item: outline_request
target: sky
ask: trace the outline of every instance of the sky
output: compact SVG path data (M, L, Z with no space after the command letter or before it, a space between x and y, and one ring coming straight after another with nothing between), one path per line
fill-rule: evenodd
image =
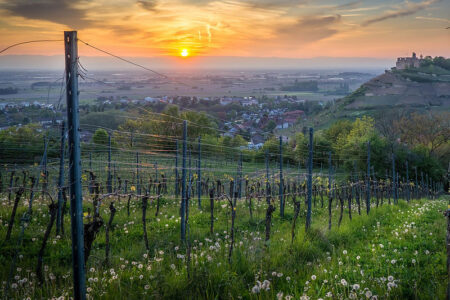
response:
M10 0L0 0L0 49L17 42L42 39L62 39L64 30L78 30L79 39L119 55L131 57L180 56L182 49L188 49L190 57L213 56L273 57L287 58L346 57L391 58L401 56L410 56L414 50L417 54L450 56L450 0L372 0L368 1L348 0L331 1L327 0L229 0L222 1L204 0ZM63 41L29 44L13 48L1 55L59 55L63 53ZM103 54L81 44L79 50L82 56L102 56Z

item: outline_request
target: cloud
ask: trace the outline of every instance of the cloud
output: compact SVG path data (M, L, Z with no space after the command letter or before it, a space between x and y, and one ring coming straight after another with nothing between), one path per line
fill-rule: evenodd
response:
M433 17L429 17L417 16L416 19L432 21L448 23L450 23L450 19L438 18Z
M388 11L383 14L367 20L361 24L363 25L361 26L367 26L372 24L375 23L394 18L411 15L425 9L431 5L437 2L442 1L440 0L428 0L421 2L417 3L413 3L407 2L406 8L399 8L395 10Z
M307 3L311 0L239 0L235 1L223 1L232 4L247 6L264 9L273 9L289 7L302 5ZM181 3L189 4L193 5L202 6L209 3L215 2L218 0L180 0Z
M335 6L334 8L338 10L348 9L357 7L358 6L363 2L359 0L360 1L355 1L347 3L340 5Z
M151 0L139 0L141 1L137 1L138 5L144 9L150 11L156 11L157 1Z
M246 0L248 1L243 1L241 2L246 3L252 6L257 8L270 9L283 8L288 7L297 6L305 4L309 2L309 0Z
M210 24L207 24L206 27L207 32L208 36L208 42L211 43L212 34L211 33L211 28Z
M299 19L297 25L300 27L312 28L317 27L322 27L335 24L340 22L341 18L341 15L336 14L338 15L326 16L312 16Z
M35 1L19 0L15 0L6 3L0 4L0 8L6 10L12 15L37 20L43 20L66 25L74 29L82 29L90 26L93 23L87 19L87 10L73 6L79 1L61 0L41 0Z
M288 38L291 42L295 41L295 42L304 44L313 42L327 38L334 35L340 31L336 28L341 24L341 15L337 14L338 15L324 16L310 16L299 18L295 23L287 25L281 25L277 30L277 34L282 38Z

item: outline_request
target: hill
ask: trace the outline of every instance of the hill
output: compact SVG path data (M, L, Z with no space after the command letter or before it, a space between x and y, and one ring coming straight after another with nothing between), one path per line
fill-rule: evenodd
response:
M326 109L313 118L315 127L326 127L338 119L346 118L351 119L365 115L379 116L389 110L401 110L405 112L409 112L429 110L440 111L450 111L450 68L427 62L427 64L423 64L419 67L401 69L393 68L361 85L359 88L349 95L340 99L336 100L335 104Z
M387 71L383 74L370 80L353 93L337 101L338 108L346 110L376 109L394 107L420 107L424 108L428 107L437 106L443 107L448 110L450 106L450 71L440 68L441 74L421 72L419 68L416 70L395 70Z

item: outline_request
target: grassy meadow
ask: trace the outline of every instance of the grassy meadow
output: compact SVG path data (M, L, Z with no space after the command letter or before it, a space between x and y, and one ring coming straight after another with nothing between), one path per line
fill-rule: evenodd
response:
M198 208L197 199L190 199L188 237L186 243L180 242L179 205L175 199L162 199L160 213L155 215L156 203L150 200L146 218L150 251L146 251L143 235L141 200L134 198L130 201L130 217L127 213L127 199L122 198L120 203L112 196L101 203L100 214L106 224L109 217L109 202L113 200L117 211L110 234L110 261L105 263L105 225L99 231L86 266L86 285L89 299L335 299L445 299L446 279L446 257L445 236L446 220L443 215L449 199L445 197L435 200L415 200L408 203L401 200L398 205L373 206L368 217L363 209L360 215L353 205L351 221L345 206L342 224L338 229L339 209L335 200L332 206L332 229L328 230L327 198L322 209L319 198L313 209L311 229L305 234L305 219L306 209L302 197L301 210L295 230L295 239L291 241L293 206L291 199L287 200L285 217L281 220L278 209L273 213L270 242L265 242L266 199L253 199L251 219L248 202L238 201L236 211L234 248L229 262L231 210L227 201L214 200L214 232L210 233L210 213L209 199L203 198L202 209ZM72 294L70 216L65 216L65 235L56 236L54 227L44 253L43 284L39 283L36 276L37 257L49 219L48 204L36 198L31 222L24 235L23 244L18 250L16 265L10 274L20 229L20 218L28 205L24 199L20 204L10 241L4 242L11 211L6 195L2 195L0 209L0 271L1 293L8 298L23 299L69 299ZM85 195L84 206L86 222L89 217L87 210L93 202ZM5 289L9 278L10 289ZM186 252L190 244L190 257Z

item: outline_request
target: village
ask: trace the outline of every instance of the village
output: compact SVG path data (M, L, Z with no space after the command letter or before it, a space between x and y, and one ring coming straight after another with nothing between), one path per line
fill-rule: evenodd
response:
M222 111L227 112L219 125L222 130L221 136L233 137L240 135L247 139L249 149L258 149L262 147L269 133L279 129L288 129L307 117L305 111L300 109L288 110L288 106L308 106L308 100L299 99L295 96L276 97L269 102L276 103L272 108L268 103L269 98L243 97L207 97L199 98L190 96L178 97L162 96L164 97L146 97L142 99L129 99L125 97L116 98L112 97L98 97L95 104L80 106L81 113L86 114L111 110L120 110L125 111L134 106L145 107L158 110L161 106L176 105L180 102L189 103L192 107L206 103L210 106L220 106ZM32 122L37 123L45 128L62 121L60 115L56 113L54 104L47 104L37 101L29 102L23 101L21 102L0 103L0 116L4 116L6 121L10 121L15 114L27 114L23 121L14 125L19 127ZM85 129L80 132L81 141L88 142L92 136L92 132ZM38 119L31 119L30 115L34 115L38 111L40 115ZM319 102L313 104L323 107L325 103ZM0 130L6 129L11 126L1 126Z

